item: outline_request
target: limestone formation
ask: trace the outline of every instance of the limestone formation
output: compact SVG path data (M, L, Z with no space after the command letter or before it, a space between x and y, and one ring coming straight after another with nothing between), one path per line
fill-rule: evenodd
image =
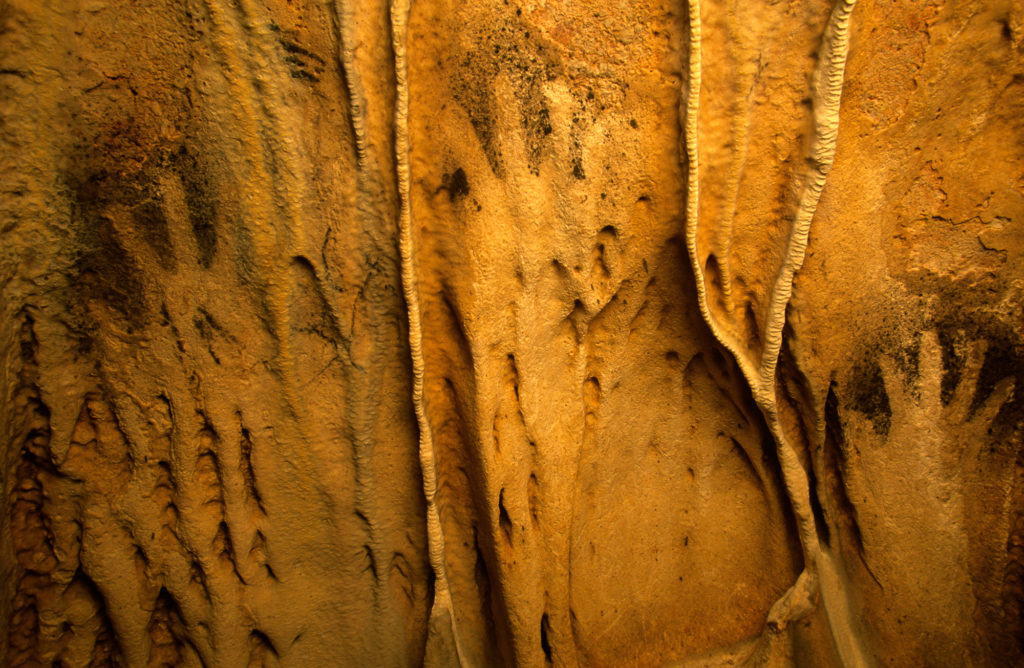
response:
M1020 0L723 0L588 2L557 0L0 0L0 664L12 666L990 666L1024 664L1024 7Z

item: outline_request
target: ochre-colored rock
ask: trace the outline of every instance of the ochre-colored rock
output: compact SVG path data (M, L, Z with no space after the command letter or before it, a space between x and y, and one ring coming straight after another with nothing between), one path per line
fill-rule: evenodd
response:
M0 664L14 666L308 666L1015 665L1024 661L1024 9L1019 0L590 2L409 0L0 0Z

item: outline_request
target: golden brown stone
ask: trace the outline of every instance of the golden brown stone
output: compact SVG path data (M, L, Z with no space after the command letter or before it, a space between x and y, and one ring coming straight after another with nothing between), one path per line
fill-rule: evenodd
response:
M1024 315L1024 8L1019 1L645 2L294 0L0 0L0 472L0 664L15 666L308 666L1011 665L1024 662Z

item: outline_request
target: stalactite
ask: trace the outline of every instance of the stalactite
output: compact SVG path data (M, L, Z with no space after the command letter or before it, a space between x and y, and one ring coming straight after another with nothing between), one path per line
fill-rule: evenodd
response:
M403 288L409 317L409 348L413 364L413 401L420 434L420 461L423 479L423 489L427 505L427 527L430 561L435 577L435 592L430 617L426 662L430 665L435 662L462 661L451 592L448 583L444 538L437 500L437 471L431 426L428 422L424 405L424 366L422 326L416 269L415 240L411 210L408 118L409 96L407 77L407 30L410 0L392 0L391 14L396 86L395 131L396 168L400 208L400 248ZM450 641L455 657L444 655Z

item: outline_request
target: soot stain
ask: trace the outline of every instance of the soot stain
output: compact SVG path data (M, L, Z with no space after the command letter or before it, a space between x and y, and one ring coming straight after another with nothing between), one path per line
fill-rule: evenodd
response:
M216 227L217 205L213 192L213 187L205 167L193 152L189 151L184 145L171 157L171 166L180 179L184 192L184 196L193 235L197 245L199 265L207 269L211 264L217 249L218 236Z
M1000 384L1009 379L1013 381L1013 390L1009 398L1002 404L993 421L992 428L993 433L1002 433L1014 429L1024 422L1024 346L1002 333L989 335L988 346L977 380L969 411L969 417L973 417L976 413L995 391Z
M883 436L887 436L891 425L892 415L892 410L888 393L886 389L881 367L876 357L862 361L854 366L850 386L850 402L852 407L863 414L871 420L875 432Z
M520 14L481 32L475 45L456 56L452 63L436 62L439 68L450 67L453 96L466 112L471 126L486 156L492 172L499 177L504 175L504 160L497 138L496 113L501 103L495 98L494 81L500 76L507 77L515 90L519 92L519 118L525 143L529 171L535 175L539 174L539 164L545 141L553 132L549 110L545 101L544 84L562 73L556 50L534 36Z
M469 184L464 170L460 167L451 173L445 173L442 177L442 184L438 190L447 190L449 201L453 202L462 198L469 194L470 190Z
M938 327L937 334L941 352L941 360L943 371L940 383L940 397L943 404L947 405L953 400L956 390L960 383L966 364L965 348L966 344L964 332L953 326Z
M102 167L82 177L70 174L65 177L71 193L72 226L78 249L72 268L73 302L71 312L80 312L84 302L101 301L118 313L133 327L142 327L147 319L146 305L140 269L135 259L127 250L118 234L112 219L111 207L131 202L137 198L140 189L136 180L111 173Z

